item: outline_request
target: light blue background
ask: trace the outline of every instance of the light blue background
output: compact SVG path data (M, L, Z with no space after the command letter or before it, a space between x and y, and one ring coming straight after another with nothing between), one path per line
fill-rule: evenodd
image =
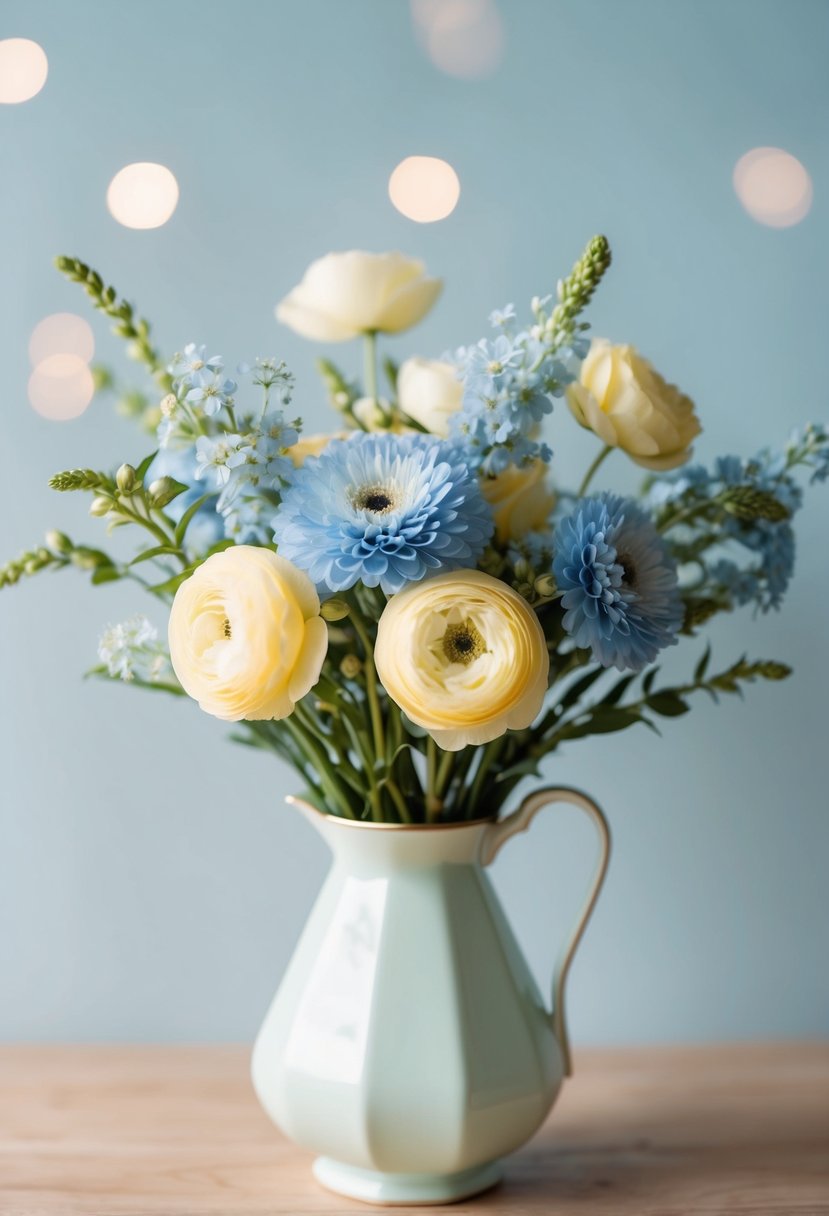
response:
M818 0L675 2L511 0L502 4L506 42L503 64L493 77L469 83L438 73L417 46L403 0L118 4L4 0L0 36L31 36L46 48L51 68L45 91L26 105L0 107L0 282L2 555L15 555L57 522L76 538L101 536L82 503L46 489L49 474L72 465L112 466L142 456L145 443L101 401L70 425L44 422L26 404L28 334L45 313L85 309L85 298L50 268L54 253L76 253L96 266L151 317L167 350L197 338L235 361L271 351L288 359L299 377L298 407L317 430L327 419L311 363L321 350L275 325L272 308L315 256L336 248L400 249L421 256L448 284L440 306L393 352L431 354L484 333L489 308L549 290L595 230L609 234L616 260L591 314L597 333L636 343L696 400L705 426L699 457L779 443L799 421L827 418L828 6ZM223 727L190 705L82 679L102 626L144 608L163 626L162 613L125 586L91 589L82 575L40 576L1 594L0 1036L12 1039L250 1039L277 983L327 864L323 845L281 803L295 781L281 765L224 742ZM548 764L549 779L586 786L608 809L616 839L607 889L572 975L570 1017L576 1041L605 1042L814 1035L829 1031L826 737L827 490L816 487L799 521L799 569L783 615L723 619L712 632L721 667L743 651L792 663L796 676L667 724L661 742L644 730L576 744ZM563 816L542 820L499 859L496 880L543 983L583 885L592 853L589 830ZM816 189L812 214L789 231L760 227L741 210L730 184L735 160L763 143L786 147L806 164ZM177 174L182 198L171 223L151 233L126 230L109 216L103 199L112 174L133 160L160 160ZM419 227L397 214L386 197L388 173L407 154L442 155L457 168L464 193L446 222ZM560 407L552 434L559 476L575 482L595 448ZM119 345L96 316L97 356L129 372ZM633 486L633 470L617 455L602 470L603 485ZM689 671L701 647L691 642L673 662ZM358 351L338 350L356 371Z

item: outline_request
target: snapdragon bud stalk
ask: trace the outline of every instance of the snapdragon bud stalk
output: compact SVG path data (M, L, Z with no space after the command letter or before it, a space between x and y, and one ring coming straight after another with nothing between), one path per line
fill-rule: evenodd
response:
M68 554L72 551L73 545L69 537L57 530L54 529L47 532L45 536L46 545L55 553L62 555Z

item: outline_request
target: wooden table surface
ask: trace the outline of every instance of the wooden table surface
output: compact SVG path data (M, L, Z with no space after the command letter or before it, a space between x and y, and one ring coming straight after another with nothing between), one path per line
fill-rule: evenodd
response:
M575 1076L567 1083L550 1120L527 1148L507 1160L505 1181L490 1194L433 1212L562 1216L676 1216L705 1212L788 1216L829 1214L829 1045L783 1045L576 1051ZM368 1207L326 1193L310 1178L309 1157L282 1138L259 1110L248 1080L248 1050L235 1047L23 1047L0 1047L0 1213L9 1216L230 1216L401 1211Z

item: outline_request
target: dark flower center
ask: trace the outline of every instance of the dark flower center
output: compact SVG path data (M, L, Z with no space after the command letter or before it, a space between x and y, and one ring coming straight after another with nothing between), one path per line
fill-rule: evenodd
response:
M358 509L370 511L375 514L384 514L391 510L395 505L393 497L384 487L373 486L371 487L363 487L356 491L353 497L354 504Z
M622 567L623 573L623 580L630 588L635 588L637 576L637 571L635 563L629 554L618 554L616 559L618 564Z
M468 619L463 623L448 625L442 640L442 646L444 654L449 662L460 663L466 666L470 664L487 650L484 639L472 621Z
M228 618L224 618L223 625L223 634L226 639L231 639L232 634L230 622Z

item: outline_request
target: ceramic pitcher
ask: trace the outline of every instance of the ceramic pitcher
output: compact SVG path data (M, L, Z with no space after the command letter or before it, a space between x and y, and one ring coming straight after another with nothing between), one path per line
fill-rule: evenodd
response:
M483 820L430 827L374 824L325 815L297 799L291 799L329 844L335 860L254 1046L252 1072L255 1089L267 1113L290 1138L317 1155L313 1168L318 1181L335 1192L375 1203L444 1203L491 1187L500 1177L499 1159L524 1143L544 1121L571 1066L563 999L568 969L603 882L609 854L609 830L600 808L582 792L550 787L530 795L516 811L501 820ZM551 1011L540 995L485 871L507 840L527 827L541 808L564 801L588 813L599 833L599 857L586 901L554 973Z

